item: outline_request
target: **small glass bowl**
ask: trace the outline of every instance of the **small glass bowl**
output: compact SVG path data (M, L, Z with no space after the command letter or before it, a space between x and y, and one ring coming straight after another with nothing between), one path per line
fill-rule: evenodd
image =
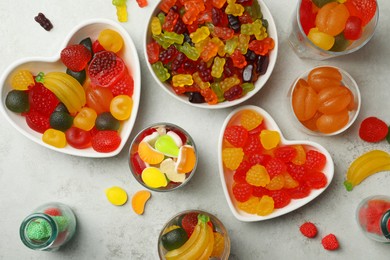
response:
M172 191L182 187L189 182L195 172L198 160L198 155L194 140L192 138L185 130L178 126L174 124L160 122L147 127L140 131L133 140L130 146L129 155L128 157L130 170L135 179L142 185L146 188L153 191L163 192ZM150 136L153 132L158 133L158 136L166 135L170 131L176 134L176 138L180 138L182 142L182 146L192 146L195 156L195 163L190 171L180 174L185 174L185 178L183 182L175 182L170 180L165 173L168 182L167 186L157 188L149 186L143 181L142 177L142 173L145 167L153 167L160 168L161 163L155 164L150 164L146 163L142 160L138 154L139 144L146 136ZM177 159L179 158L165 155L164 160L171 158L177 165ZM154 147L151 148L155 151Z
M324 136L333 136L342 133L348 129L352 125L356 119L359 113L361 105L361 96L360 91L356 82L349 73L342 69L334 66L323 65L325 66L318 66L306 71L299 76L293 83L289 89L287 94L288 100L288 106L291 113L291 117L293 118L294 125L302 131L306 133L311 135ZM297 117L294 111L292 103L292 98L297 82L301 79L307 80L310 72L315 69L324 67L328 67L337 69L341 73L342 77L341 84L346 87L352 92L354 100L354 104L353 109L349 110L349 121L345 126L340 129L330 133L325 133L315 130L310 129L303 124Z
M186 215L190 213L196 213L205 215L209 217L212 224L213 231L221 234L224 239L224 246L221 255L216 257L214 255L211 259L216 259L227 260L230 254L230 239L227 230L223 224L218 218L211 214L207 212L200 210L188 210L181 212L174 216L165 224L160 233L158 239L158 252L160 259L165 259L165 254L169 251L167 251L162 244L162 236L170 230L169 228L174 225L179 226L181 225L182 218Z

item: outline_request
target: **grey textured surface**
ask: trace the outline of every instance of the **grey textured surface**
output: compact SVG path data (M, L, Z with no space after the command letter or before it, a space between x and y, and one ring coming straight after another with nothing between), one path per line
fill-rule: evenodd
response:
M214 110L196 109L175 100L157 86L147 70L142 45L146 20L157 0L149 0L150 6L140 10L135 1L128 1L129 22L122 24L134 40L140 57L142 72L142 84L141 105L134 129L123 151L117 157L106 159L88 159L61 154L40 146L24 137L7 122L3 115L0 116L0 210L1 214L0 259L157 259L157 236L165 221L180 211L193 208L209 211L219 217L230 233L232 247L230 259L389 259L389 246L369 240L358 229L354 215L356 206L365 197L377 194L389 195L390 176L388 172L372 176L351 192L346 192L342 184L347 169L352 160L364 152L376 148L388 151L390 146L386 141L376 144L368 144L358 139L358 125L365 117L374 115L390 123L389 90L390 75L388 71L390 54L389 15L390 1L379 0L380 12L380 21L375 35L369 44L356 53L326 61L301 60L293 53L287 42L291 13L297 1L280 1L264 0L275 18L279 39L279 54L276 66L270 79L262 90L244 104L259 105L272 115L287 139L308 140L316 141L328 149L335 162L335 177L329 188L321 195L303 208L275 219L257 223L242 223L235 219L228 208L219 178L217 163L217 141L221 126L225 118L233 108ZM114 185L122 186L130 196L142 188L131 176L127 163L127 149L136 132L148 125L160 121L172 122L181 126L193 136L199 150L200 160L196 174L186 188L170 193L153 193L143 216L138 216L132 211L130 203L122 207L113 207L105 198L104 189ZM1 0L0 5L0 58L0 74L11 63L18 59L31 56L51 56L58 52L66 34L76 25L85 19L94 18L105 18L116 20L116 12L110 1L85 1L19 0ZM292 122L287 109L286 96L288 88L297 75L312 67L324 64L336 65L348 71L359 84L362 96L362 110L355 124L343 134L335 137L314 137L304 134L292 126ZM35 207L49 201L60 201L72 207L78 219L78 229L75 238L63 249L54 253L32 251L23 246L17 234L21 220ZM321 245L321 237L329 233L337 234L341 248L334 252L325 251ZM306 239L299 232L299 225L306 221L316 222L320 234L314 239ZM54 29L47 33L33 19L39 12L43 12L53 23Z

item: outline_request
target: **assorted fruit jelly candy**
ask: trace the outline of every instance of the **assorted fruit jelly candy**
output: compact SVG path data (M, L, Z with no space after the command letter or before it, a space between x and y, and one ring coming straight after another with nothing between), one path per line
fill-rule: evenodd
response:
M221 27L215 26L212 32L213 36L217 37L223 40L227 40L232 38L234 35L234 30L233 30L230 28L225 27Z
M179 153L179 148L174 140L170 135L166 134L159 137L157 139L154 145L156 150L162 153L167 156L174 157L178 157Z
M297 152L295 157L291 160L291 162L297 165L301 165L305 163L306 159L306 152L303 146L301 145L294 145L294 147L296 151Z
M249 43L248 48L253 51L258 55L265 55L269 53L269 51L274 49L275 45L274 41L272 38L268 37L261 40L254 40Z
M121 6L126 4L127 0L112 0L112 4L115 6Z
M186 173L190 172L195 168L196 162L197 160L195 151L193 147L191 146L185 145L180 147L179 153L176 166L176 171L179 173Z
M117 96L111 100L110 105L110 111L113 116L114 117L119 120L126 120L131 117L130 116L132 111L133 103L133 102L132 98L127 95L119 95Z
M134 170L136 174L140 175L142 172L147 166L145 162L141 159L138 153L139 152L137 152L132 155L130 155L131 164L133 165Z
M287 191L283 190L279 190L275 191L270 191L270 196L274 201L274 207L275 209L282 208L288 205L291 201L291 197Z
M77 149L84 149L90 147L92 138L91 133L88 131L83 130L76 127L70 127L65 133L66 139L68 144L73 147Z
M179 14L172 9L171 8L165 18L164 22L162 25L162 29L167 32L171 32L174 31L174 28L178 20L179 16ZM156 35L160 34L158 33L159 34L154 34Z
M119 52L122 48L124 44L122 36L117 32L114 30L109 29L105 29L100 32L98 36L98 40L99 42L103 47L106 51L111 51L115 53Z
M62 131L50 128L45 131L42 136L42 141L47 144L48 144L57 148L64 148L66 145L67 144L65 135Z
M240 122L240 123L246 130L250 131L254 129L260 125L263 121L263 117L258 113L254 111L250 110L246 110L241 113Z
M318 94L318 101L319 105L318 107L318 111L324 114L334 114L339 112L347 108L347 107L350 103L352 98L349 91L346 87L342 86L338 86L340 87L331 87L322 89Z
M223 7L223 6L226 2L226 0L212 0L212 5L217 8L219 9Z
M6 97L5 104L7 108L8 109L13 112L18 113L28 112L30 109L29 99L29 95L27 91L17 90L10 90L12 91L8 92Z
M322 115L317 119L316 124L318 130L323 133L327 134L335 132L341 129L347 125L349 121L349 113L347 109L345 109L337 113L326 115Z
M172 77L172 82L173 86L178 87L182 87L186 85L192 85L194 81L193 80L192 75L188 74L177 74Z
M238 38L238 43L237 48L242 54L246 54L248 49L250 38L250 36L248 35L240 34Z
M230 39L226 40L225 46L224 49L226 53L230 55L234 52L237 47L239 42L239 38L236 36L234 36Z
M146 0L137 0L137 2L138 6L142 8L147 6L148 5L148 1Z
M136 214L141 215L144 213L146 202L150 199L151 195L150 191L144 190L139 190L141 191L137 191L132 197L132 206L133 210Z
M360 38L362 34L363 30L362 23L361 19L355 16L349 16L349 18L347 19L343 35L344 35L345 39L352 40L356 40Z
M150 27L150 29L153 35L157 35L161 34L162 30L162 26L159 19L156 17L152 17Z
M203 40L207 38L210 34L210 31L208 27L207 26L203 26L199 28L194 32L190 34L191 39L193 43L198 43Z
M315 23L319 31L323 32L332 36L335 36L339 34L344 30L346 22L349 16L349 13L347 8L344 4L340 4L336 2L332 2L323 6L318 12Z
M91 130L95 125L95 121L97 117L97 115L96 111L91 108L85 107L83 107L75 117L73 121L74 126L76 127L84 130L87 131Z
M327 184L327 178L324 173L323 173L319 171L310 171L309 173L304 176L304 180L307 186L313 189L319 189L324 188Z
M11 79L11 87L16 90L28 90L29 88L30 87L34 85L35 83L32 73L28 70L18 70L12 74Z
M250 64L246 65L243 69L242 77L242 81L248 83L246 82L251 82L253 81L254 73L254 65Z
M224 135L224 139L225 139L230 143L236 147L242 147L246 144L248 137L248 132L243 126L233 125L232 126L228 126L225 130Z
M225 10L225 13L229 15L229 14L235 16L241 16L243 13L245 9L244 8L241 4L236 4L235 1L227 0L228 4Z
M97 116L95 122L95 126L97 130L113 130L115 131L119 129L120 128L120 124L119 120L114 117L110 112L104 112L98 115ZM88 116L88 115L89 114L85 115Z
M38 13L38 15L34 17L34 20L40 24L46 31L50 31L53 27L52 23L51 22L43 13Z
M217 55L219 48L219 47L216 43L209 41L204 47L200 55L200 57L204 62L208 62L209 60Z
M267 150L269 150L278 146L280 142L280 135L278 131L268 130L263 130L260 134L260 140L263 147Z
M241 24L241 33L244 34L249 35L253 35L260 34L261 32L262 24L257 22L255 23L251 23Z
M257 164L256 164L249 169L246 174L246 179L245 177L246 182L254 186L259 186L264 187L270 183L270 177L265 167L261 165Z
M166 177L163 172L159 171L161 170L155 167L148 167L144 169L141 175L142 181L149 187L154 188L158 188L167 186L168 184Z
M312 1L310 0L302 0L301 5L299 9L300 25L301 23L302 28L306 35L310 32L308 31L315 26L316 13L313 12L312 3Z
M214 241L213 250L210 257L221 258L225 248L225 238L222 234L218 232L214 232Z
M178 173L175 167L176 165L176 163L170 158L168 158L161 162L160 167L159 166L160 171L164 173L170 182L171 181L177 183L182 183L185 181L186 177L186 175L184 174Z
M252 196L249 199L243 202L239 202L237 203L237 207L241 210L250 214L256 214L258 211L260 199L258 197Z
M157 63L152 64L152 68L155 74L162 83L170 78L170 73L169 75L168 69L166 69L161 61L155 62Z
M307 81L310 86L316 91L318 92L319 91L323 88L330 87L336 87L341 85L342 76L340 72L337 68L329 67L320 67L312 70L309 73Z
M116 10L117 18L119 22L126 22L128 21L128 17L127 6L125 3L124 5L116 6Z
M127 202L128 198L127 194L125 190L117 186L113 186L105 190L106 196L109 202L113 204L113 205L120 206L124 205Z
M311 150L306 153L306 161L304 165L307 169L314 170L322 170L324 167L326 163L326 159L325 155L318 151L312 150Z
M200 52L194 47L193 47L187 42L186 42L181 46L179 46L179 51L185 54L187 58L188 58L194 61L197 61L200 56Z
M216 94L218 102L223 102L225 99L223 94L224 94L221 88L220 83L212 83L210 86L214 93Z
M322 49L326 50L330 50L334 44L335 42L335 38L332 36L323 32L320 32L317 27L310 29L309 34L308 32L308 37L312 42L313 44Z
M230 88L226 91L224 93L224 99L230 101L232 101L238 99L242 96L243 91L241 86L240 85L236 85Z
M267 171L271 178L273 178L276 176L281 174L286 171L286 167L285 163L281 160L277 158L272 158L268 160L265 165Z
M245 202L246 201L251 197L252 193L252 187L250 184L246 183L238 183L234 185L232 189L233 193L233 195L237 201L241 202Z
M92 137L92 141L91 141L93 149L98 152L106 153L114 151L118 148L121 142L121 138L118 133L117 131L107 130L102 130L104 131L99 131Z
M362 25L364 26L368 24L372 19L375 15L377 8L377 1L375 0L350 0L345 2L345 4L351 16L355 16L359 17L362 21Z
M246 154L254 152L262 151L263 149L262 144L261 146L259 135L257 134L252 134L248 136L248 139L244 147L243 147L245 155Z
M313 117L316 112L318 108L318 96L314 89L303 79L299 79L296 84L292 94L292 106L295 114L300 121L305 121Z
M153 64L159 61L160 50L160 46L157 42L153 41L153 42L147 44L147 51L148 59L149 63Z
M285 163L292 161L297 155L297 151L295 147L291 146L283 146L281 147L277 147L274 152L275 157L279 159Z
M274 211L274 201L272 197L265 195L263 196L262 196L259 202L258 208L256 212L256 214L262 216L266 216L270 214Z
M61 52L60 57L62 62L65 66L71 70L76 72L84 70L88 64L88 63L91 59L92 55L90 51L84 45L80 44L75 44L65 47Z
M284 180L284 184L283 188L288 189L290 189L298 187L301 184L291 176L288 172L284 172L283 174Z
M244 155L243 149L241 148L226 148L222 150L222 159L224 164L226 168L233 170L237 169L241 162L242 162Z
M172 62L175 59L179 52L174 45L170 45L166 50L162 50L159 55L159 60L165 64Z
M212 68L211 73L212 76L216 78L220 78L222 75L225 63L226 63L226 60L222 58L216 57L215 57Z
M92 84L93 85L104 87L109 87L113 84L124 74L126 70L126 66L121 58L114 53L109 51L101 51L94 54L94 56L90 63L88 67L88 74Z
M220 84L222 91L226 92L229 89L234 86L239 84L240 83L240 79L235 75L234 76L225 78Z
M162 0L159 5L159 7L163 12L168 13L172 6L173 7L175 5L177 0Z
M126 95L130 97L133 95L134 89L134 80L130 73L125 73L114 85L109 88L114 96L122 95Z
M361 123L359 129L359 137L363 140L367 142L371 142L372 143L381 141L387 137L388 133L388 127L386 123L382 120L376 117L371 116L364 119Z
M205 101L206 102L211 105L214 104L216 104L218 102L218 98L217 96L211 88L207 88L205 89L201 89L200 92L203 97Z
M231 56L230 56L233 62L233 65L238 68L243 68L245 67L247 63L244 55L237 49L236 49Z
M73 118L68 112L60 111L54 111L50 116L50 127L61 131L65 131L70 128L73 124Z
M285 185L285 181L284 174L279 174L272 178L269 183L265 186L268 190L281 190Z
M150 144L144 141L143 141L139 143L138 149L138 153L140 157L145 163L152 164L157 164L161 163L164 159L164 154L155 150L154 148L150 146Z
M87 106L95 110L97 114L110 111L110 105L112 98L113 100L113 95L110 89L101 87L92 87L88 85L88 86L85 87L86 100Z

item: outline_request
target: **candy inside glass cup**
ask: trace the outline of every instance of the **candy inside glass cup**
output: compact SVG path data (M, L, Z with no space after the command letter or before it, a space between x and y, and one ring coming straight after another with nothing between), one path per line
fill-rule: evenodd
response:
M266 83L271 75L275 65L278 53L278 37L275 23L271 13L263 0L254 0L252 5L244 6L245 10L249 9L253 10L258 6L261 10L257 24L258 25L262 24L262 28L267 28L267 38L272 38L274 46L268 53L253 58L252 64L247 64L245 68L237 69L240 72L232 73L227 77L223 76L213 76L214 80L202 80L206 77L200 77L202 82L199 81L199 77L193 75L200 72L199 68L185 70L182 74L186 75L186 81L192 76L192 84L173 88L171 82L176 72L172 72L172 67L174 63L185 64L188 62L180 61L171 61L164 65L161 61L151 61L149 53L153 53L153 50L159 49L160 53L155 57L159 58L164 50L170 47L165 47L149 45L158 41L166 34L168 38L176 37L175 33L175 29L171 33L168 28L164 33L153 36L151 27L153 22L161 25L158 18L168 17L168 10L161 11L160 4L163 1L157 1L145 28L144 45L145 58L149 71L159 86L171 96L179 101L195 107L211 109L217 109L229 107L237 105L247 100L255 95ZM185 29L185 34L180 34L178 38L185 36L183 41L169 45L176 47L181 53L188 52L182 49L191 49L192 54L196 46L202 50L203 42L210 38L213 43L219 44L219 49L225 49L223 46L229 45L231 50L236 50L237 42L233 42L240 33L241 24L238 17L232 15L236 28L237 32L234 33L234 37L226 40L221 37L214 37L211 32L209 37L199 43L193 43L191 39L189 30ZM194 30L202 28L213 28L218 27L222 30L231 30L231 28L216 24L211 19L211 13L205 11L202 19L206 19L195 26L196 22L186 26ZM230 54L223 54L219 51L218 55L205 62L207 69L202 64L202 70L212 69L215 59L222 64ZM226 78L230 78L237 74L235 81L231 80L231 82L240 81L234 84L232 88L227 87L223 88L216 84ZM219 16L225 9L226 4L221 8L214 8ZM246 77L251 78L246 81L240 79L242 76L246 67ZM196 59L196 63L203 61L201 57ZM178 18L182 25L186 28L183 22L181 18ZM226 94L228 89L232 89L232 93ZM180 7L180 14L186 8ZM171 10L179 10L175 5ZM193 63L192 59L188 58L189 64ZM167 56L171 57L173 53L169 53ZM218 98L218 103L212 103ZM200 89L205 93L202 96ZM231 44L226 44L229 39ZM258 77L256 81L252 82L256 77ZM246 49L243 54L247 55ZM226 61L225 65L231 63ZM251 37L256 40L253 34ZM243 12L247 15L248 11ZM259 11L253 11L254 14ZM188 89L184 90L188 85ZM164 79L162 82L160 78Z
M227 260L230 254L230 239L227 230L221 221L215 216L207 212L199 210L188 210L179 213L171 218L164 226L161 231L158 238L158 252L160 259L216 259ZM198 221L190 236L188 236L188 232L192 232L187 223L189 223L193 221ZM203 242L203 246L199 245Z
M352 53L360 49L368 43L373 36L379 19L379 10L377 1L366 1L368 2L375 3L376 8L372 18L366 25L362 24L363 28L360 37L355 40L346 40L344 31L334 36L334 44L330 43L332 46L327 50L321 48L321 42L325 42L324 38L332 42L333 36L318 34L315 28L311 33L310 38L318 40L316 45L308 37L310 32L308 27L313 28L311 27L317 28L315 23L316 15L312 10L317 10L321 7L316 7L315 2L323 4L323 3L338 2L334 1L304 0L299 0L293 14L291 30L289 37L289 44L295 52L300 58L319 60L323 60L335 57ZM352 6L353 0L348 0L342 5ZM362 9L362 15L365 16L369 15L367 10ZM355 11L349 15L357 20ZM336 19L341 17L339 15L335 15ZM307 25L302 25L304 21ZM347 9L351 12L349 6Z
M153 191L172 191L185 185L191 178L195 172L198 160L197 150L194 142L192 138L185 130L178 126L170 123L157 123L145 128L138 133L131 143L129 154L129 167L135 179L143 186Z
M288 104L295 126L304 132L311 135L330 136L336 135L345 131L353 124L357 117L361 106L361 95L357 84L350 74L342 69L332 66L318 66L303 73L295 80L288 91Z

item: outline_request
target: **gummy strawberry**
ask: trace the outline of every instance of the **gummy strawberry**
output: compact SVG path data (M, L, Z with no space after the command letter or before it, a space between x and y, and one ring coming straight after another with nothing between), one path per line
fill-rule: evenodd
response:
M49 116L46 116L39 113L33 110L30 110L26 115L26 122L29 127L35 131L40 132L38 133L43 133L48 129L50 128L50 123Z
M300 185L294 188L285 190L290 194L291 199L299 199L307 197L311 193L311 189L304 183L300 183Z
M237 201L241 202L245 202L246 201L251 197L252 193L252 187L250 184L246 183L238 183L234 185L232 191L233 191L233 195Z
M287 191L283 190L277 190L275 191L270 191L269 194L273 199L274 201L274 208L282 208L286 206L290 203L291 199L290 195Z
M106 87L110 87L114 85L117 81L119 79L123 76L126 70L126 67L122 59L114 53L109 51L101 51L96 53L90 63L88 67L88 74L91 80L91 84L96 86Z
M92 139L92 147L95 151L105 153L111 152L117 149L119 146L121 142L121 138L116 131L109 130L105 130L103 131L99 131Z
M307 169L314 170L322 170L324 167L326 163L326 159L325 155L319 152L314 150L311 150L306 153L306 161L304 165Z
M359 135L361 139L367 142L378 142L386 138L386 137L388 133L388 127L385 122L384 122L380 119L376 117L368 117L362 121L359 130Z
M376 0L349 0L344 3L347 8L349 12L350 16L354 16L358 17L362 20L362 24L363 28L367 23L369 23L374 16L376 12L377 7L377 3Z
M134 83L133 79L131 75L127 73L126 73L110 88L113 95L114 96L123 95L127 95L131 97L133 95Z
M224 138L230 143L236 147L242 147L246 144L248 137L248 132L244 127L236 125L232 126L230 126L226 128L224 134Z
M323 173L319 171L312 171L305 175L304 179L306 183L310 188L317 189L324 188L327 184L327 178L324 173Z
M324 237L323 237L321 242L324 248L324 249L329 250L335 250L339 248L339 243L335 235L333 234L329 234Z
M317 235L318 231L316 226L311 222L306 222L300 226L300 232L305 236L309 238L313 238Z
M274 153L276 158L280 159L281 160L286 163L289 162L293 159L294 159L297 154L297 150L294 147L290 146L283 146L276 148L276 149Z
M50 116L55 109L59 103L59 101L55 94L53 93L48 89L41 83L35 83L35 84L29 91L29 96L30 110L33 110L45 116Z
M60 209L56 208L48 208L44 210L44 213L51 216L61 216L62 214Z
M285 163L281 160L277 158L271 158L273 159L269 160L265 167L266 167L266 169L271 178L271 179L276 176L286 171L286 167Z
M77 72L81 71L85 69L92 56L91 52L83 45L81 44L74 44L76 45L71 45L64 48L61 52L61 60L66 67L73 71Z
M182 228L185 230L188 236L189 237L190 237L194 230L198 222L198 213L194 212L192 212L187 214L182 218L181 223Z

